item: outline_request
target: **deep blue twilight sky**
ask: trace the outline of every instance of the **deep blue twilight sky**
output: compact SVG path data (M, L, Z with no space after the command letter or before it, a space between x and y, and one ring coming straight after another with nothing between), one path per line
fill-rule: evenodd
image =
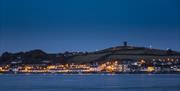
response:
M41 49L47 52L51 53L55 53L67 51L93 51L97 49L102 49L122 44L123 41L128 41L131 45L140 46L144 46L146 47L150 45L154 48L158 48L162 49L171 48L174 50L180 51L180 0L0 0L0 54L6 51L12 52L27 51L34 49Z

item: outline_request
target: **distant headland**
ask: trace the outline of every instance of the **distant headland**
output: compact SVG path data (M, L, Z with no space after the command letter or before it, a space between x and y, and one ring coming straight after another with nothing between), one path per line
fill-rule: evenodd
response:
M3 53L0 57L0 73L180 73L180 52L174 51L170 49L165 50L157 49L142 47L129 46L126 41L122 46L113 47L102 50L91 52L67 52L54 54L50 54L46 53L41 50L34 50L26 52L11 53L7 52Z

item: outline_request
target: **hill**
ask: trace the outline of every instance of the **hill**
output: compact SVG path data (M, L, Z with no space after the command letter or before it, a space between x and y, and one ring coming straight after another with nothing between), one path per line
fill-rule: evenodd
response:
M150 48L140 47L128 46L127 43L124 43L124 46L120 46L108 48L103 50L92 52L84 52L86 53L80 52L68 52L56 54L48 54L39 49L30 51L28 52L10 53L6 52L1 55L0 60L0 64L23 63L21 64L45 64L68 63L86 63L99 62L107 60L129 60L136 61L142 59L149 61L151 61L154 59L174 58L180 58L180 52L177 52L170 49L168 50L154 49Z

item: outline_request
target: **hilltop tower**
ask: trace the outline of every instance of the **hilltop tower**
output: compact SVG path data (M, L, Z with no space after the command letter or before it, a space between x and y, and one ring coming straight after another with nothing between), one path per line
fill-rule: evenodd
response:
M127 41L124 41L123 44L124 47L127 47L128 43L127 45Z

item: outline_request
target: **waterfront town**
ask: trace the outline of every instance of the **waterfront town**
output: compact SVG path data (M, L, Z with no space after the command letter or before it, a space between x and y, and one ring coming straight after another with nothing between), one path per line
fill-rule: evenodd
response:
M180 73L180 53L172 50L170 49L166 50L152 49L153 48L138 47L130 46L125 42L123 46L119 46L93 52L68 52L57 54L47 54L44 52L40 50L34 50L29 52L23 53L17 53L13 54L11 53L7 53L7 52L3 54L2 55L0 59L0 73L16 73L14 74L21 73L43 73L76 74L81 74L102 73L118 74L123 73Z

